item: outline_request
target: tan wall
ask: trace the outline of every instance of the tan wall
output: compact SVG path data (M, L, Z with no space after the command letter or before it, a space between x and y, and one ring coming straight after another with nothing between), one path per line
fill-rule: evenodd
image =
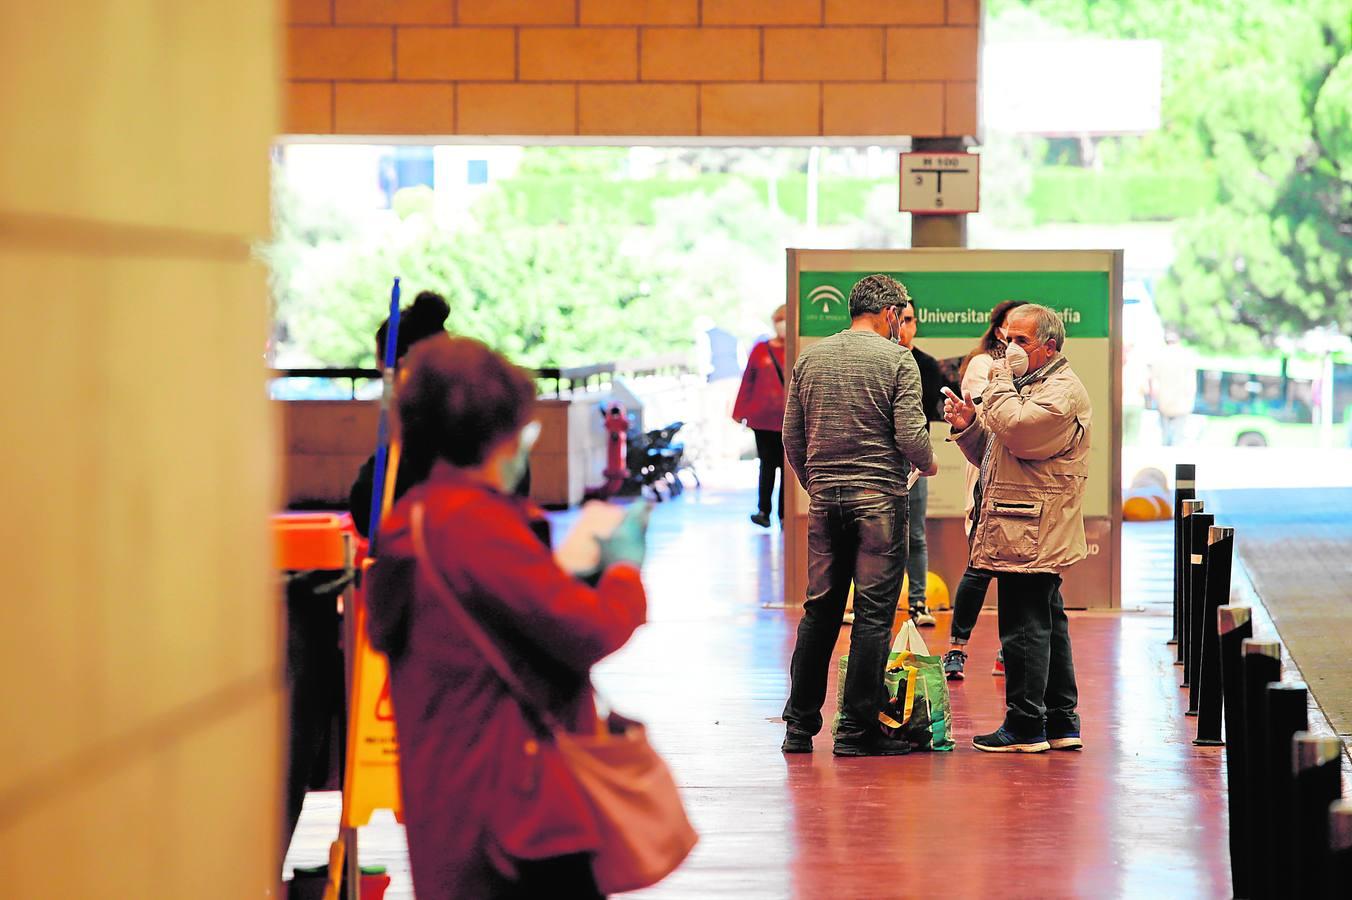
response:
M296 134L707 136L971 136L977 130L978 0L355 0L289 0L285 132Z
M274 431L266 403L263 354L268 325L264 275L250 260L249 247L268 227L268 152L276 121L278 11L268 0L142 4L65 0L0 4L0 332L6 336L5 439L0 441L6 621L0 632L0 668L6 736L0 743L0 877L6 897L260 898L277 877L280 792L279 604L269 567L266 519L274 498Z

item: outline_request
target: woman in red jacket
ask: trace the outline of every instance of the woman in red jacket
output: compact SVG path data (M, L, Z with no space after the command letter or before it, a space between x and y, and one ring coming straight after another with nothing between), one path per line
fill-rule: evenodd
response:
M580 733L595 729L597 720L589 678L590 667L625 643L646 615L646 598L637 568L643 557L644 519L631 515L611 539L602 542L602 563L595 589L564 571L530 528L525 508L511 491L524 470L528 443L521 436L530 421L535 392L531 377L485 346L467 338L436 337L417 344L405 363L398 402L405 443L425 445L437 458L426 480L409 490L382 523L381 557L415 557L410 512L421 503L427 556L471 616L482 626L542 706ZM392 698L399 732L402 791L414 888L419 898L598 897L589 861L599 842L597 826L582 794L555 755L539 752L538 736L515 699L464 634L420 567L403 600L384 597L372 607L373 632L399 621L397 638L378 641L390 654Z
M785 399L785 368L786 307L782 305L772 315L775 336L755 345L750 354L733 410L733 419L751 427L754 433L760 465L758 512L751 516L751 520L762 527L770 527L771 502L777 471L779 475L778 514L781 524L783 519L783 467L784 457L782 434Z

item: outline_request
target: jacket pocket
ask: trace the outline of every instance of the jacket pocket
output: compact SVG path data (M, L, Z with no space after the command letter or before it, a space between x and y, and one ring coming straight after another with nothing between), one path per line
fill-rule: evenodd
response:
M993 560L1011 562L1031 562L1037 558L1043 505L1041 500L1007 500L992 498L987 511L989 524L986 536L989 544L984 548Z

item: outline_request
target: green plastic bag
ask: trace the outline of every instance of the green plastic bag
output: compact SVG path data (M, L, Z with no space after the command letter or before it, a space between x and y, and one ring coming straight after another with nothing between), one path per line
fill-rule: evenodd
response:
M950 751L954 748L951 704L941 657L931 655L914 624L907 620L899 633L891 651L884 677L888 698L885 708L879 712L880 726L893 737L905 737L915 750ZM842 655L838 662L837 710L832 729L833 735L839 729L849 655Z

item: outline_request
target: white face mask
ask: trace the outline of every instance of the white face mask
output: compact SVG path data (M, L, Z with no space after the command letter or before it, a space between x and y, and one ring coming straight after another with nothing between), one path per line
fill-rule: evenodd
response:
M1011 343L1005 347L1005 357L1014 376L1019 377L1027 373L1029 365L1029 358L1025 350L1017 344Z
M781 320L773 322L775 335L781 340L785 338L787 330L785 321Z

